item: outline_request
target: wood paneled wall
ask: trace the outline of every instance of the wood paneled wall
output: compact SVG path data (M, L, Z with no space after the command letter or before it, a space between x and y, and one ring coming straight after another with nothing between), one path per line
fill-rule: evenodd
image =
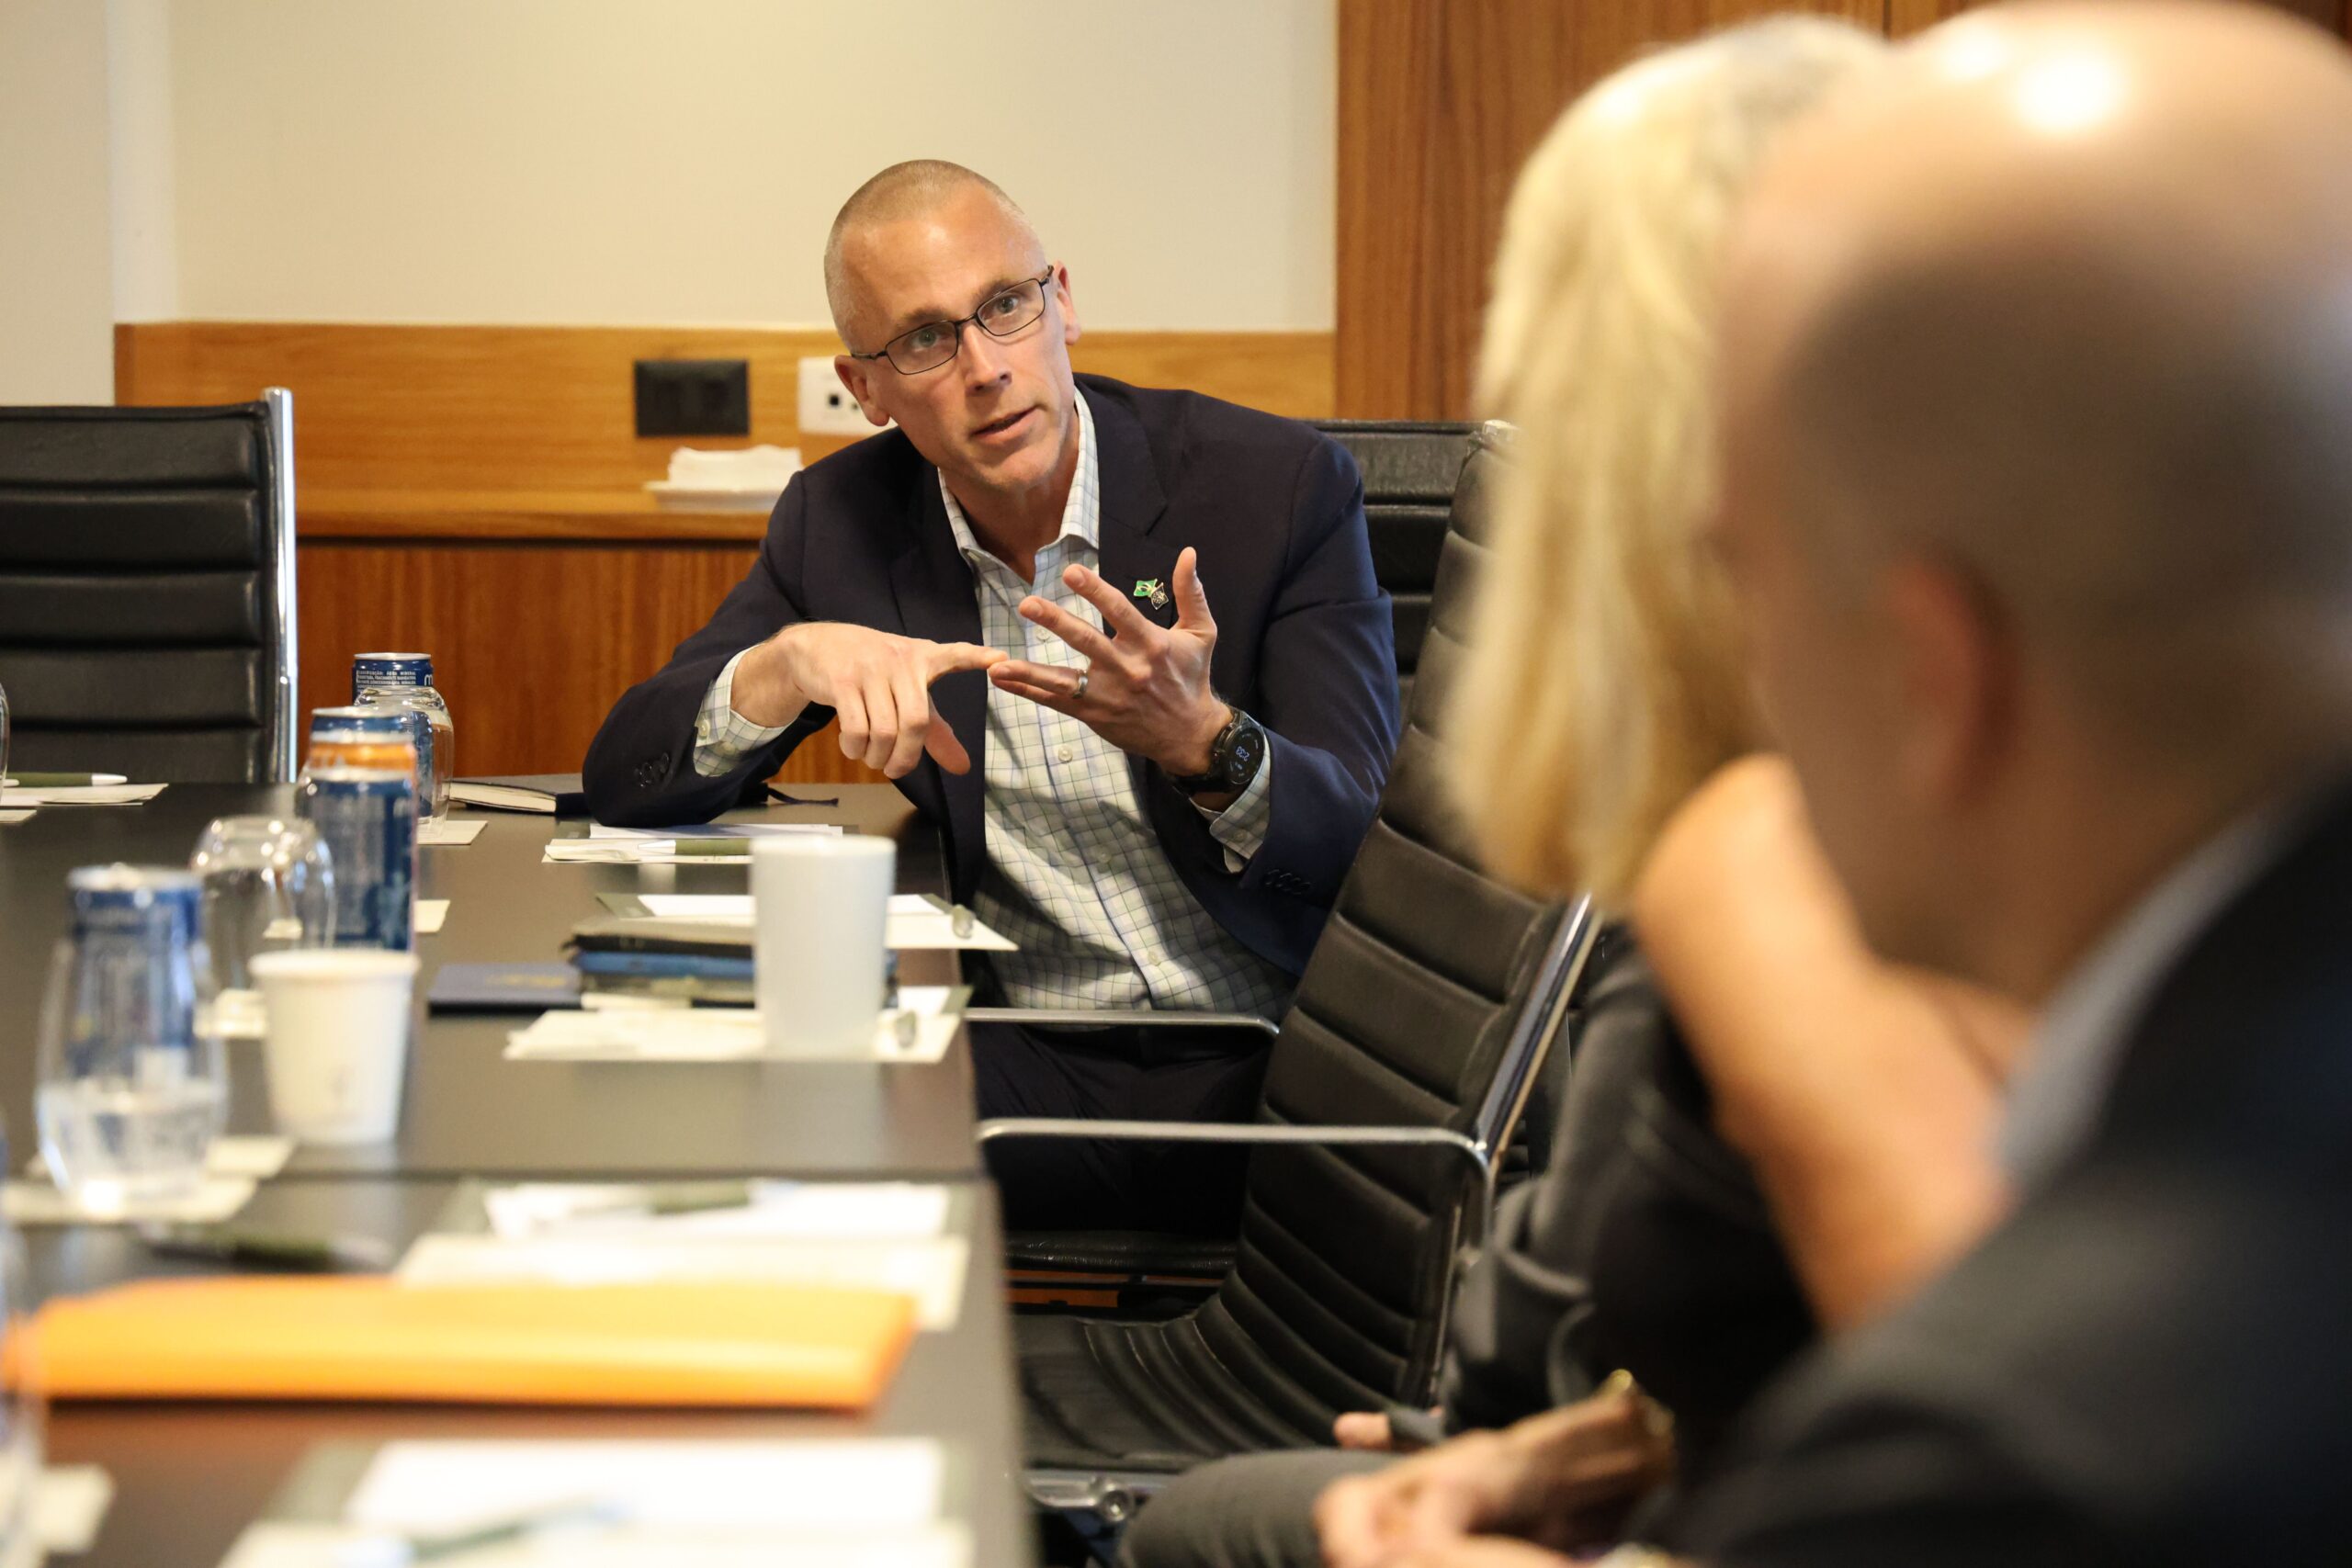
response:
M798 359L841 352L832 333L782 329L433 326L175 321L119 326L116 341L118 401L146 404L243 401L271 384L294 389L302 485L336 494L633 491L662 475L673 447L725 448L763 442L801 446L808 458L844 444L836 438L802 439L797 422ZM1087 333L1072 354L1078 368L1144 384L1191 387L1239 402L1300 417L1328 417L1333 405L1331 334L1325 333ZM745 358L749 364L752 433L746 437L638 437L634 433L632 364L638 358Z
M578 767L605 713L620 692L657 669L746 571L755 553L746 546L478 545L456 541L383 543L309 539L298 551L301 702L307 708L348 700L352 655L374 649L429 649L457 725L459 770L469 774L571 771Z
M1467 418L1478 332L1504 207L1518 167L1563 107L1584 88L1641 51L1763 14L1800 9L1844 17L1900 37L1971 7L1972 0L1340 0L1336 392L1339 413L1352 418ZM2337 31L2347 26L2346 0L2270 0Z
M295 390L302 700L313 706L345 697L351 655L377 648L432 650L459 728L460 767L475 774L575 769L611 702L700 626L752 560L763 516L662 513L641 493L677 446L798 445L810 460L844 442L800 439L796 422L798 358L838 352L831 333L752 329L497 327L166 322L117 328L118 399L130 404L244 401L273 384ZM1186 386L1295 416L1327 416L1333 406L1330 333L1093 333L1073 354L1079 367L1148 385ZM633 432L631 361L664 356L749 359L753 431L748 438L638 438ZM830 733L805 743L780 776L802 782L870 779L876 776L842 758Z

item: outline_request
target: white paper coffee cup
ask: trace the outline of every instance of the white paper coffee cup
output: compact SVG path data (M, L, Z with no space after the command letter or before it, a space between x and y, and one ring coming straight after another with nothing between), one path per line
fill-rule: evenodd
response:
M350 1144L389 1141L397 1130L411 1023L411 1000L419 961L413 953L350 948L291 950L256 954L250 964L265 1008L264 1040L272 1116L280 1132L310 1144Z
M886 921L895 877L895 843L869 834L829 836L760 838L752 841L751 879L754 919L755 995L768 1049L776 1053L817 1056L871 1055L884 997Z

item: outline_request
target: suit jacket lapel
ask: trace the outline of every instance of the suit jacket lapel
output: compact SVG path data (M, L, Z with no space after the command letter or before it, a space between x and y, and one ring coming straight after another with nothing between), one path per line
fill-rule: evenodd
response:
M1182 547L1153 536L1167 503L1143 427L1125 403L1110 396L1090 395L1081 388L1094 419L1101 504L1098 570L1106 583L1153 623L1170 626L1176 618L1171 575ZM1146 787L1143 761L1129 759L1139 796Z
M981 625L972 576L955 542L933 473L926 466L908 513L912 539L892 563L891 581L904 635L941 642L981 642ZM973 768L964 775L950 774L927 757L907 782L910 785L929 784L944 810L955 892L967 898L975 888L985 856L984 800L987 682L979 671L961 671L944 676L931 687L934 709L967 749Z

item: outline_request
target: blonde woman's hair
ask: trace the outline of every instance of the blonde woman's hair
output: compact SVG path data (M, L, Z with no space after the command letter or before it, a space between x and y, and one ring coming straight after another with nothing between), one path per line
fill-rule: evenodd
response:
M1571 105L1522 168L1507 210L1476 386L1483 412L1518 424L1476 614L1474 643L1453 691L1448 727L1453 793L1486 863L1499 875L1553 893L1589 889L1617 904L1667 817L1711 771L1755 744L1757 733L1725 581L1697 536L1714 498L1709 380L1719 254L1734 206L1772 136L1832 86L1884 57L1882 39L1826 18L1783 17L1736 28L1624 67Z

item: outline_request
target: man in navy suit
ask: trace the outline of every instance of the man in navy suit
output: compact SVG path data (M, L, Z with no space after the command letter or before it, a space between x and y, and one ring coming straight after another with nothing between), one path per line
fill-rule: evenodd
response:
M991 965L1001 999L1022 1008L1240 1011L1279 1017L1374 811L1399 727L1389 605L1373 576L1358 475L1342 449L1303 425L1196 396L1073 375L1068 351L1080 332L1068 277L1001 189L960 166L924 161L885 169L853 196L834 222L824 263L830 307L849 352L835 368L872 423L899 427L811 466L781 498L757 564L665 668L622 696L591 748L583 783L600 820L648 824L705 818L743 799L799 741L838 716L842 750L889 775L944 835L955 894L1022 947ZM1237 1121L1251 1114L1265 1053L1256 1032L1135 1027L1045 1031L995 1025L973 1034L980 1113ZM1238 1163L1225 1160L1204 1192L1146 1146L998 1144L990 1156L1016 1223L1214 1223L1237 1190Z

